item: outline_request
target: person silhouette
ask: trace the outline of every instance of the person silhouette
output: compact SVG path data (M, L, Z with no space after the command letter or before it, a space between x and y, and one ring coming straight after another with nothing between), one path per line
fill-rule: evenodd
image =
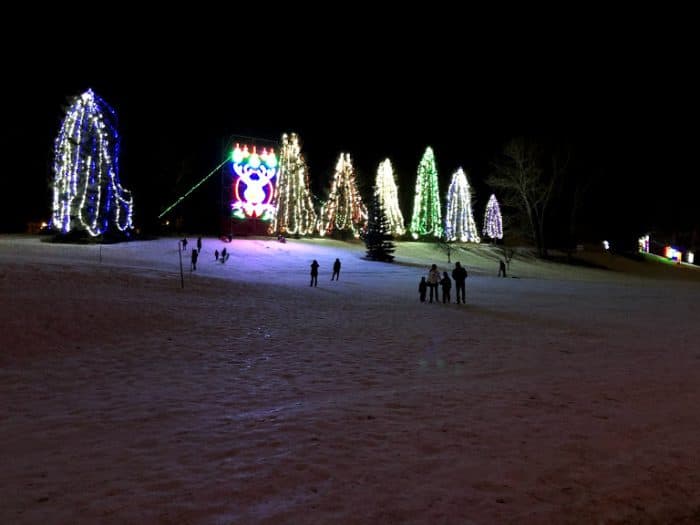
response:
M432 264L431 268L428 273L427 284L428 284L430 297L428 302L433 303L433 296L435 299L435 303L439 302L438 290L438 286L440 282L440 274L437 268L436 264Z
M467 277L467 273L466 269L461 266L460 262L456 262L454 270L452 272L452 277L455 281L456 289L456 301L459 305L461 297L462 303L466 304L465 295L465 282Z
M501 277L506 277L506 263L502 260L500 260L499 263L499 271L498 276Z
M451 280L446 271L443 273L443 277L440 283L442 286L442 300L443 304L452 302L450 300Z
M311 270L311 279L310 286L317 286L318 278L318 273L319 263L314 259L310 266Z
M341 267L341 263L338 257L336 259L333 266L333 272L331 280L339 280L339 275Z
M426 302L427 286L428 286L426 280L425 276L422 276L419 285L419 289L418 287L420 302Z

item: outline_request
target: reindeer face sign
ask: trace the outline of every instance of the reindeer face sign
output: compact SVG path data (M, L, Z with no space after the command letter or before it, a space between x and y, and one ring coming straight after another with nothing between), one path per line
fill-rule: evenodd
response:
M258 154L254 146L251 153L247 146L241 147L237 144L232 154L233 169L236 176L233 190L234 200L231 205L233 216L239 218L260 218L264 220L270 220L274 215L275 209L271 202L274 194L274 183L278 170L277 160L274 152L263 149L262 153Z

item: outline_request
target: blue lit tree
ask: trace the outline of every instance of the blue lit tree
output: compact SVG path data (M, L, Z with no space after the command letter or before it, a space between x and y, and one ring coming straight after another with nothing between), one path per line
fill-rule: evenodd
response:
M103 100L90 90L75 98L67 111L54 145L53 211L51 225L53 229L64 234L74 231L86 232L93 237L114 229L124 232L132 227L133 200L130 193L121 186L118 173L119 139L116 122L116 112Z

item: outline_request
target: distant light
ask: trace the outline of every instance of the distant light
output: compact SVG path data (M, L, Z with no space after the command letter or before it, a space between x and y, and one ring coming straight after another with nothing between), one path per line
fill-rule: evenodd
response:
M603 244L603 247L606 251L610 249L610 246L608 241L606 240L604 240L602 244Z
M642 252L649 253L649 245L650 237L648 234L639 238L638 243L639 241L639 250Z
M689 251L687 254L687 262L691 264L694 264L694 253Z
M48 224L45 222L41 222L41 228L44 229L48 227Z
M670 246L666 246L664 249L664 253L666 258L679 262L681 261L682 257L682 252Z

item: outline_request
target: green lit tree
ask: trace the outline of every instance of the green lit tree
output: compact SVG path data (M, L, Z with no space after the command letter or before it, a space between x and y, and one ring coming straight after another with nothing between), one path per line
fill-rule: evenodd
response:
M410 230L414 238L431 236L439 239L442 235L442 228L441 209L438 182L438 175L433 152L428 146L418 167L413 213Z

